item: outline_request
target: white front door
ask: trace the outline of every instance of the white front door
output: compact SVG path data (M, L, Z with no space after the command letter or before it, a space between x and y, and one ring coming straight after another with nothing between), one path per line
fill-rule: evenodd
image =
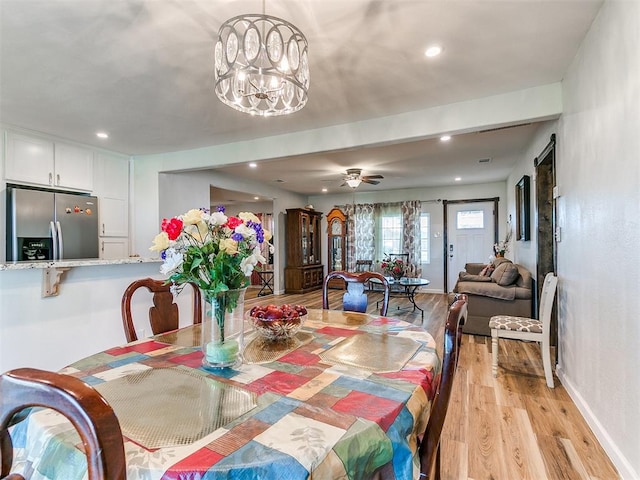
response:
M449 293L453 290L460 271L463 271L466 263L488 263L490 257L493 253L495 223L494 202L480 202L476 203L451 203L447 205L447 233L448 243L447 247L448 279L447 285Z

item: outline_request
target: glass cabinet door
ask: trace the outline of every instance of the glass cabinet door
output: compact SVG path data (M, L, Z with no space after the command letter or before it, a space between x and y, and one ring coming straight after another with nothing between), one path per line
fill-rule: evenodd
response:
M328 236L328 256L329 260L328 271L339 271L348 269L346 258L346 217L339 209L335 208L328 213L327 218L328 226L327 230Z
M302 259L302 263L305 265L309 264L309 254L310 256L309 241L310 232L309 227L309 215L302 215L301 218L301 239Z
M342 237L338 236L334 236L332 239L332 244L331 248L332 252L332 256L330 260L330 271L343 270L342 254L343 248L343 241Z

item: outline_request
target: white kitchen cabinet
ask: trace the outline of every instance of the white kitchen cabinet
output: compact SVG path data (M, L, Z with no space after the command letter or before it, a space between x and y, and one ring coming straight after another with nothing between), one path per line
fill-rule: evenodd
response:
M52 141L44 138L13 132L6 132L5 180L48 187L85 191L91 192L93 185L93 151L89 149Z
M106 260L127 258L129 255L128 246L129 238L105 237L100 237L100 254L99 252L100 259Z
M129 187L129 158L113 154L100 153L96 153L94 168L94 193L99 196L104 196L114 198L128 199Z
M102 153L97 153L95 160L94 193L99 198L99 231L101 237L128 237L129 212L129 161L127 157Z
M93 187L93 151L85 148L55 142L54 147L54 160L55 171L54 180L54 186L78 190L92 191Z
M98 196L99 208L99 236L116 237L128 236L128 203L126 199L120 199Z
M47 186L53 186L54 158L54 142L41 138L28 136L7 131L5 139L6 150L5 159L5 179L8 181L22 182Z

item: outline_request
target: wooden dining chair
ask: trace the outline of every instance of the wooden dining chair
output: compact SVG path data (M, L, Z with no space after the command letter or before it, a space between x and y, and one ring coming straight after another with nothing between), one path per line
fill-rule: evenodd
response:
M359 272L370 271L372 270L373 260L356 260L355 268L355 272Z
M427 425L419 447L420 469L420 478L440 480L440 440L452 390L459 357L462 335L462 329L467 317L467 298L466 294L459 294L449 308L444 330L444 343L441 372Z
M329 309L328 289L328 283L335 278L340 278L346 282L347 290L343 297L343 310L366 313L368 302L367 294L364 291L365 286L373 279L381 285L383 297L382 304L380 310L380 315L385 316L388 309L390 288L388 280L380 273L368 271L356 273L341 271L333 271L326 276L323 283L323 309Z
M498 364L499 338L504 338L538 342L540 345L546 382L549 388L554 388L554 382L551 361L550 338L550 328L553 305L557 288L558 278L553 272L549 272L545 277L542 289L540 303L540 319L504 315L492 316L489 322L492 338L492 376L497 377Z
M179 316L178 305L173 302L174 298L170 284L165 284L165 280L157 280L150 278L145 278L133 282L128 286L123 295L121 305L121 314L127 342L134 341L138 339L133 320L131 309L131 302L134 294L139 288L144 288L153 294L153 305L149 310L149 318L151 330L154 335L174 330L179 327ZM193 324L201 324L202 308L202 302L199 288L194 283L189 283L193 288Z
M30 368L22 368L9 371L0 376L0 446L1 468L0 478L10 480L24 480L23 476L17 473L9 474L13 461L13 443L8 429L15 421L15 415L30 407L43 407L55 410L69 419L79 433L87 458L88 480L124 480L126 476L126 463L121 428L111 407L101 395L92 387L72 376Z

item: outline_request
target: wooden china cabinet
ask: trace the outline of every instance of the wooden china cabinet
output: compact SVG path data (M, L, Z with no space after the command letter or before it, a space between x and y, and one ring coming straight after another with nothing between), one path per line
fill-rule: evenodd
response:
M328 273L335 271L346 271L348 268L346 261L346 242L347 226L345 214L339 208L333 208L327 215L328 255ZM331 288L344 288L344 280L336 278L329 281L328 286Z
M285 293L302 293L321 288L324 277L324 269L321 258L321 248L320 228L322 213L312 209L302 208L287 209L286 232L286 258L287 262L285 270Z

